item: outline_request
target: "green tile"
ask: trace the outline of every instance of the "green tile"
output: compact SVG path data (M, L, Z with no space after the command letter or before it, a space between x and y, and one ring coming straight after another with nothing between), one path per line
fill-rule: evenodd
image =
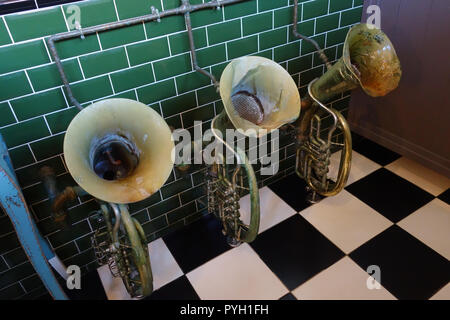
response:
M14 123L16 122L15 118L12 112L10 107L9 107L8 103L4 102L6 103L0 103L0 127L3 126Z
M13 149L8 150L14 168L18 168L35 162L33 155L30 150L29 145L26 145Z
M270 49L268 50L262 51L254 55L257 56L264 57L268 59L272 59L272 51L274 50Z
M115 92L119 92L151 83L154 81L152 69L151 64L141 66L132 68L122 71L111 74L111 79Z
M141 88L137 89L137 92L139 101L146 104L150 104L157 101L171 97L176 95L175 83L173 79L170 79L165 81L160 82Z
M174 55L189 51L190 51L189 39L187 32L181 32L183 33L178 33L169 37L170 47L172 55ZM202 48L207 46L206 29L204 28L193 30L194 42L196 49Z
M203 68L211 65L226 61L226 53L225 44L221 44L219 45L218 45L199 50L197 52L197 58L199 66Z
M0 129L0 133L3 137L8 148L23 144L34 140L42 138L49 135L50 133L43 118L42 117L26 121Z
M136 94L134 90L128 90L130 91L122 92L120 93L107 98L104 99L117 98L122 98L127 99L136 100ZM103 100L102 98L101 100Z
M21 246L18 248L13 250L3 255L4 258L10 267L13 267L28 260L27 256Z
M10 37L6 28L6 26L3 20L4 19L0 19L0 45L3 45L8 44L12 42Z
M272 22L273 18L272 17L273 13L271 12L267 12L267 13L255 15L250 17L244 18L243 17L242 22L243 32L244 36L272 29Z
M205 195L205 186L203 183L203 185L195 187L194 188L181 193L180 195L181 203L184 204L185 204L201 197Z
M80 9L80 23L83 28L91 26L98 25L114 21L117 21L117 18L114 6L113 0L90 0L92 1L79 2L76 4ZM72 14L68 8L74 4L63 5L63 9L69 21Z
M183 30L185 30L185 26L184 17L177 15L179 16L172 16L166 17L159 22L155 21L149 22L145 24L145 27L148 38L151 38Z
M191 110L182 114L182 118L184 127L187 128L191 127L194 125L194 121L206 121L211 120L214 116L214 104L210 104L205 106Z
M316 51L315 47L309 42L302 40L301 49L301 55L305 55L312 52ZM310 38L316 41L320 48L324 48L325 46L325 34L323 34L318 36L312 37Z
M161 197L159 192L157 192L155 193L149 197L141 201L135 203L131 203L129 207L130 207L130 212L133 213L144 209L148 207L161 201Z
M134 42L140 41L145 39L144 28L142 24L132 26L113 30L105 32L99 34L101 44L103 49L107 49Z
M316 78L319 78L323 73L323 66L319 66L301 73L300 76L300 86L303 86L308 84L313 80Z
M289 61L288 67L288 71L290 74L294 74L311 68L312 64L312 56L311 54L306 56L300 57L291 61Z
M241 24L240 20L232 20L234 21L226 22L207 27L209 44L212 45L227 41L237 38L241 37Z
M178 74L187 72L192 70L190 55L189 53L173 57L153 63L156 79L159 80L174 76Z
M354 6L359 6L363 5L364 1L365 0L354 0Z
M58 247L75 239L78 238L91 231L89 226L86 220L79 223L72 225L72 227L65 230L61 230L49 236L48 237L49 240L53 247Z
M197 91L198 101L199 105L203 105L220 99L220 94L219 94L214 86L208 86L210 87L203 88Z
M178 91L179 94L209 85L211 81L208 77L196 71L193 72L188 74L182 75L176 78L176 83Z
M331 46L344 42L349 29L348 27L344 28L341 28L341 29L329 32L328 31L327 38L327 47Z
M293 22L293 6L291 7L284 8L274 11L274 26L275 28L287 25L291 25ZM297 13L298 21L301 21L302 10L302 6L299 4Z
M34 89L37 91L39 91L54 87L59 86L63 84L61 78L57 69L56 64L52 63L44 66L31 69L27 71L29 77ZM63 62L63 68L69 82L73 82L81 80L83 78L80 67L78 63L77 59L71 59Z
M340 25L341 27L357 23L361 21L362 13L362 7L358 7L341 13L341 23Z
M4 272L0 278L0 288L3 288L8 286L24 278L33 274L34 273L34 269L31 264L32 263L27 262L15 267L8 270Z
M309 37L314 35L314 27L315 23L314 20L308 20L310 21L303 22L298 24L298 32L305 36L307 36ZM294 36L292 32L292 28L290 25L289 30L289 40L290 42L299 40L295 37Z
M34 117L58 110L67 107L64 97L62 93L61 88L58 88L50 90L44 92L31 95L19 99L11 100L11 105L19 121L25 120Z
M25 292L21 285L17 282L17 283L1 289L0 292L0 299L3 300L11 300L19 297L25 294Z
M214 66L211 68L212 72L218 80L221 76L223 72L223 71L229 63L230 62L225 62Z
M61 259L66 259L78 253L79 252L74 242L71 242L67 244L63 246L62 246L55 250L56 255Z
M116 0L116 5L119 17L121 20L144 15L151 13L151 9L152 5L160 11L162 10L161 5L161 0Z
M336 47L332 47L324 50L325 55L327 56L329 61L334 61L336 58ZM320 57L319 56L317 52L315 53L314 54L314 61L313 65L314 67L320 65L321 65L324 63Z
M266 32L259 35L260 45L260 50L264 50L273 47L281 45L286 43L287 41L287 28L282 28L278 29Z
M239 57L247 55L254 53L258 51L258 36L256 35L254 36L249 37L242 39L241 39L227 43L228 57L229 59L233 59Z
M161 216L159 217L154 219L142 225L143 228L146 235L148 235L162 229L166 227L167 225L166 217L165 216Z
M99 43L96 34L90 35L85 37L85 39L78 38L56 42L55 46L59 55L61 59L64 59L81 55L93 52L100 50Z
M190 177L188 177L173 182L164 186L161 188L161 192L163 199L166 199L176 194L180 193L180 192L189 188L193 186L192 185Z
M314 1L306 3L303 6L303 18L304 20L320 16L328 13L328 0L314 0ZM336 0L339 1L341 0Z
M225 13L225 19L231 19L240 17L251 14L256 13L257 9L257 2L255 1L246 1L244 2L225 6L224 11L225 9L224 15Z
M47 121L50 128L53 134L59 133L67 130L67 128L71 121L76 115L79 112L77 108L73 107L56 113L54 113L46 116Z
M113 49L96 53L81 57L80 62L83 69L84 73L87 78L92 77L128 67L128 64L125 51L125 48L121 47L119 48Z
M62 10L58 7L54 7L48 9L15 14L5 16L6 23L7 23L12 36L15 42L17 42L59 33L67 31L67 27L63 15Z
M105 77L100 77L93 79L88 80L72 85L71 86L74 95L78 100L81 103L101 98L113 94L112 90L108 76L103 76Z
M169 51L169 47L166 38L163 38L144 42L127 46L127 51L130 62L132 66L159 59L166 57L170 55Z
M19 182L22 188L29 186L36 183L40 181L39 172L40 169L45 166L48 166L54 169L56 175L60 175L66 171L63 163L60 157L57 156L39 163L17 170L16 169L16 174Z
M285 46L279 47L274 49L274 61L279 62L284 61L295 58L299 56L300 46L300 42L295 42L288 44Z
M3 61L0 65L0 73L5 73L17 70L42 64L49 62L49 59L43 40L38 40L20 44L7 46L5 47L0 47L0 61Z
M223 15L222 10L218 10L212 9L214 10L202 10L191 13L191 23L193 28L194 28L220 22L223 21Z
M333 12L340 11L346 9L351 8L353 3L353 0L329 0L330 2L330 9L329 7L330 13Z
M339 13L335 13L337 14L332 14L324 17L318 18L316 20L316 34L319 33L325 32L330 30L335 29L339 26Z
M257 0L258 2L258 7L260 12L263 11L269 10L282 7L287 6L289 1L287 0Z
M164 117L168 117L196 107L197 105L195 94L195 92L191 92L189 93L183 94L161 102L162 110Z
M36 142L30 144L31 150L32 148L33 153L38 161L57 155L63 153L63 145L65 134L59 134L48 138L40 140Z
M177 209L167 214L167 216L169 224L172 224L196 212L197 211L196 206L194 202L191 203L178 209Z
M153 206L148 209L151 219L154 219L159 216L180 206L180 202L178 197L176 196L163 201Z

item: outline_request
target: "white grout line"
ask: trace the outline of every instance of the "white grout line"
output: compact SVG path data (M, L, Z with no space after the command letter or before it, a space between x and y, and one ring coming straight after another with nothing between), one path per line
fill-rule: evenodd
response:
M32 94L35 93L35 90L31 81L28 74L27 70L24 70L24 72L31 88L32 90Z
M8 24L7 25L6 20L3 15L2 19L6 28L8 34L12 43L10 45L16 44L15 43L15 42L10 31Z

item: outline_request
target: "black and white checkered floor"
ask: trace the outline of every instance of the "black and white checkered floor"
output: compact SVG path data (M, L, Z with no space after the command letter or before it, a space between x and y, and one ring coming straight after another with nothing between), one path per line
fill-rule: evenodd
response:
M293 174L260 190L261 206L261 223L259 237L252 243L230 249L222 235L220 224L211 216L204 217L187 227L149 244L156 291L148 299L450 299L450 180L418 164L367 140L354 147L351 173L347 186L339 195L325 199L313 206L305 202L304 182ZM111 278L108 268L104 266L97 269L108 299L124 299L128 298L120 279ZM381 285L378 289L368 289L371 283L367 270L374 267L378 269L377 275ZM246 197L242 201L243 212L248 211L250 201ZM340 156L336 153L333 158L335 166Z

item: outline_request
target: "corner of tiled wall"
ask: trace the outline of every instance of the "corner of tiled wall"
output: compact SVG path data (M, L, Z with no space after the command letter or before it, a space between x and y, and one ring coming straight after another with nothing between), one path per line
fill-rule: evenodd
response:
M37 170L44 165L50 165L56 169L59 188L75 184L65 166L62 151L64 132L77 111L69 104L45 41L49 35L69 30L70 6L77 5L81 10L81 25L86 27L148 14L152 5L162 11L179 6L180 0L92 0L58 5L58 0L37 1L38 6L50 6L45 8L0 16L0 132L5 138L23 192L41 231L65 263L83 266L84 272L96 267L90 241L94 225L87 217L97 206L92 198L81 199L71 204L70 214L74 223L73 227L66 231L58 230L50 218L49 202L42 185L38 180ZM171 126L192 129L194 120L202 120L205 128L209 126L210 121L223 107L219 97L209 79L193 71L183 16L173 16L160 21L142 24L58 43L57 48L77 99L85 105L110 97L122 97L141 101L158 111ZM292 0L249 0L242 3L228 6L221 10L204 10L191 14L200 65L210 71L218 78L229 60L245 55L260 55L274 60L287 69L304 95L308 82L324 73L324 67L309 45L293 38L291 34ZM203 171L196 168L186 176L180 176L174 171L162 189L145 201L131 205L131 212L141 222L150 241L191 222L205 213L198 199L204 197L203 182ZM363 0L299 0L299 32L311 36L323 47L330 60L334 61L340 57L346 33L350 26L360 21ZM0 298L37 298L46 292L19 244L8 217L0 211ZM280 172L272 177L258 175L261 186L291 173L295 164L295 148L289 136L280 136ZM350 95L345 94L331 104L346 115ZM191 0L200 4L203 0Z

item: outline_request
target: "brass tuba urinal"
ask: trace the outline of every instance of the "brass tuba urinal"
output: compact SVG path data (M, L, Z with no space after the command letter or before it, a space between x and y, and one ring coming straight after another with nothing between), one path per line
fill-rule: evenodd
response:
M89 216L99 225L91 240L98 262L102 265L107 263L113 276L121 278L131 298L141 298L153 293L153 279L145 233L139 222L129 214L127 204L143 200L159 190L170 175L173 165L171 154L174 145L169 127L161 116L151 108L137 101L126 99L107 99L93 104L81 110L71 122L67 130L64 141L64 155L68 170L79 186L66 188L65 192L53 196L53 211L57 213L63 211L66 202L74 199L78 196L91 195L97 199L100 209ZM49 190L56 190L51 169L43 167L41 174Z
M226 148L232 151L235 157L235 162L217 161L211 166L207 172L208 209L222 221L223 231L227 238L230 245L235 246L243 242L251 242L256 238L259 228L260 214L258 186L255 174L244 150L238 147L233 147L221 139L226 135L226 129L238 130L245 136L259 137L297 119L300 111L300 98L296 84L286 70L276 63L269 59L253 56L249 56L236 59L229 63L223 72L220 81L220 93L224 106L224 110L212 120L211 128L216 138L224 143ZM246 224L240 219L239 204L239 199L246 190L250 195L250 223Z
M369 95L373 97L384 96L397 87L401 77L401 66L393 46L388 37L379 29L371 25L359 24L352 27L347 34L343 49L343 57L331 67L320 48L319 51L320 56L326 63L328 71L318 79L313 80L308 86L308 95L301 100L302 114L297 123L297 140L298 144L296 172L300 177L304 179L313 193L311 201L315 202L316 193L325 196L334 196L344 188L348 178L351 164L352 145L350 129L344 117L336 110L326 107L325 103L339 94L360 87ZM331 149L333 144L343 146L337 178L335 182L331 181L328 176L328 168L330 161ZM329 114L334 121L325 134L321 133L321 119L318 114L319 111ZM332 142L332 137L337 128L343 132L343 144ZM296 20L294 15L294 34L308 41L306 37L296 34Z

